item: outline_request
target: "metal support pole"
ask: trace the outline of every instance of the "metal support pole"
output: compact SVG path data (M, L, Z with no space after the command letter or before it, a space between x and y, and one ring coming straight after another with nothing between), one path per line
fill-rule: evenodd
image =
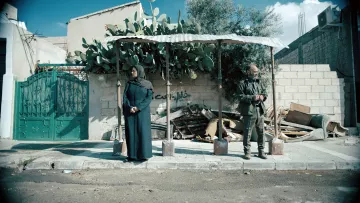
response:
M218 133L219 133L218 138L220 142L222 139L222 78L221 61L221 40L218 40L218 75L218 80L219 100L219 112Z
M276 85L274 69L274 60L273 47L270 47L271 57L271 63L272 79L272 83L273 101L274 117L274 121L275 135L272 137L277 138L278 138L278 130L277 117L277 113L276 96Z
M218 40L217 46L218 54L218 83L219 99L218 97L219 102L219 106L218 117L219 115L218 124L218 139L214 141L214 154L217 155L224 155L228 154L228 141L222 138L222 130L223 132L222 125L222 79L221 60L221 40Z
M170 106L171 108L170 101L170 89L169 72L169 43L166 43L166 81L167 87L166 92L167 98L166 102L167 112L166 118L167 124L167 139L169 143L171 141L170 130Z
M121 120L121 89L120 74L119 49L119 43L120 42L116 41L116 64L117 82L117 108L118 126L118 132L119 140L122 141L123 139L122 131Z
M171 130L170 125L170 109L171 105L170 96L170 88L169 71L169 54L170 56L169 47L169 43L166 43L166 87L167 85L166 93L167 97L166 98L167 116L166 114L167 130L166 132L167 136L167 140L164 140L162 143L162 152L163 156L173 156L175 152L174 142L172 142Z
M118 126L117 136L114 141L113 150L113 155L121 155L126 156L127 154L127 150L126 143L123 138L121 120L122 109L121 92L120 72L120 64L119 59L120 61L119 54L119 42L117 41L115 42L116 56L116 62L117 82L117 115L118 121L117 128ZM119 140L116 139L118 138Z

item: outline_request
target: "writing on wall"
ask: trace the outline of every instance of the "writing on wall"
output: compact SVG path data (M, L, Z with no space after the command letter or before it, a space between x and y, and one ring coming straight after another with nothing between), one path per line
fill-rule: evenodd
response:
M170 98L175 101L178 102L178 101L182 101L184 99L191 97L191 95L185 91L179 91L181 92L177 92L170 94ZM161 100L159 99L163 100L161 99L166 99L166 93L165 95L161 95L159 94L155 96L154 99Z

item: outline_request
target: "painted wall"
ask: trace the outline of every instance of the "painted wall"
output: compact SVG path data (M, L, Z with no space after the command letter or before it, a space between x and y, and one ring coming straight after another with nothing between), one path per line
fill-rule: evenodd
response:
M277 82L277 96L278 106L289 108L291 102L299 103L311 107L311 113L316 114L320 113L330 115L333 120L344 124L344 111L345 107L344 86L344 80L337 77L336 72L330 70L329 65L280 65L281 70L276 74ZM89 106L90 110L89 119L89 139L94 140L98 140L110 136L112 130L117 124L116 109L117 105L116 84L116 75L95 75L91 74L89 77ZM199 76L195 81L187 78L180 81L172 81L171 91L172 97L171 106L173 107L186 105L187 103L198 104L204 104L215 110L218 110L218 97L216 81L211 81L209 74L204 76ZM155 90L151 106L151 113L154 114L166 108L166 90L165 81L157 74L147 76L153 84ZM232 111L236 106L223 99L224 110ZM272 104L272 96L271 89L269 86L269 99L265 102L267 108ZM126 78L121 76L122 94Z
M77 50L83 50L82 43L83 36L90 44L94 39L99 40L104 40L106 31L104 26L107 24L112 24L121 25L124 27L126 27L124 22L125 18L133 18L136 11L139 16L142 12L142 8L140 3L133 3L133 4L108 12L103 12L105 13L97 12L99 13L94 15L90 14L86 17L82 17L71 19L68 23L67 41L68 45L68 51L72 53Z
M40 63L65 63L66 51L41 38L37 37L32 37L32 33L28 31L18 27L12 24L13 28L13 51L17 54L13 54L13 73L18 81L23 81L33 73L35 66L35 64L39 59Z
M111 131L117 124L116 109L117 105L116 84L116 75L89 75L89 110L90 108L89 117L89 139L94 140L98 140L109 135ZM197 77L199 79L193 80L187 78L180 81L172 81L171 92L172 96L171 105L172 107L183 106L188 103L197 104L204 104L214 109L218 109L218 96L215 83L209 79L209 75ZM154 90L153 100L150 106L152 115L166 108L166 98L165 100L166 90L165 81L157 74L149 75L148 78L153 84ZM230 110L231 107L227 101L223 102L225 109ZM122 87L121 91L123 94L123 88L126 80L125 76L121 78Z
M66 36L62 36L60 37L45 37L41 38L43 39L62 49L66 51L67 51L68 47L67 42L67 38Z

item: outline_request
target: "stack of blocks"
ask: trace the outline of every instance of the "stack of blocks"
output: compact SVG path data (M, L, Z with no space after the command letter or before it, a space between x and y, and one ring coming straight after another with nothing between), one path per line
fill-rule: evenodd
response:
M290 102L297 103L311 107L311 114L328 114L333 120L344 124L344 112L345 108L344 95L344 79L337 77L336 71L331 71L329 65L317 65L279 65L279 69L276 74L276 79L277 107L282 106L286 108L290 107ZM271 87L269 87L269 98L266 102L266 106L272 105L272 96Z

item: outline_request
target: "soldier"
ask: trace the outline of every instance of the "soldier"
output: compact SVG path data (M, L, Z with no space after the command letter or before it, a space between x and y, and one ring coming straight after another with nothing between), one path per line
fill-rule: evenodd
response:
M250 64L247 68L247 74L248 78L242 81L239 86L239 91L240 95L239 99L240 101L238 109L243 117L244 122L243 143L244 147L245 159L249 160L251 157L251 143L250 141L252 133L254 126L258 135L257 141L258 145L258 157L264 159L268 159L264 152L264 147L265 143L264 138L264 118L265 106L263 102L266 100L267 96L265 89L260 85L258 77L258 69L255 64Z

